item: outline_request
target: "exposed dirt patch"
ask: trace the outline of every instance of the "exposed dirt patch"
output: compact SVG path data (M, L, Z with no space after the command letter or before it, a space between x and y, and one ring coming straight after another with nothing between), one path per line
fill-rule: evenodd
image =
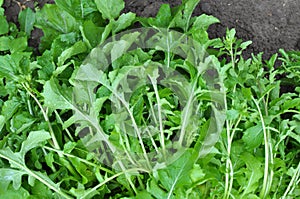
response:
M299 50L300 46L300 12L299 14L300 7L299 0L221 0L202 0L200 4L202 11L215 16L220 19L221 24L212 26L209 31L212 37L219 37L224 35L227 27L232 28L234 27L237 31L237 36L245 40L252 40L253 42L252 46L248 49L248 53L254 52L255 54L259 52L264 52L267 59L270 55L277 52L279 48L283 48L287 50Z
M277 52L279 48L283 48L287 50L300 50L300 7L299 0L220 0L202 0L193 15L199 15L205 13L215 16L220 19L221 23L210 27L209 32L212 38L225 36L226 27L235 28L237 32L237 36L245 41L252 39L253 43L247 51L245 56L249 57L251 53L255 53L264 52L264 58L268 58L272 54ZM137 13L138 16L155 16L161 4L168 3L173 7L180 4L182 0L125 0L125 12L131 11ZM5 0L4 6L7 19L16 23L19 11L26 7L42 6L46 3L53 3L55 0ZM37 47L39 43L39 39L42 34L40 30L33 30L31 38L29 42L32 47Z
M277 52L279 48L283 48L287 50L295 50L300 49L300 7L299 0L218 0L202 0L193 14L198 15L202 13L210 14L220 19L221 23L210 27L209 32L212 38L224 36L227 27L236 29L238 37L244 40L251 40L254 42L247 51L245 56L249 57L251 53L255 53L264 52L264 58L268 58L272 54ZM179 0L162 0L158 1L152 0L125 0L126 4L126 11L136 12L140 16L154 16L162 3L168 3L172 6L180 5L181 1Z

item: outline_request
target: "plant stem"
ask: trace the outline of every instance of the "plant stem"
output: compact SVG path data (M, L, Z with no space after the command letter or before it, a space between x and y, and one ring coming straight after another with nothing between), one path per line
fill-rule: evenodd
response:
M297 185L297 181L299 181L300 179L300 161L293 176L286 190L285 191L284 195L280 198L282 199L285 199L288 195L288 194L294 190Z
M49 130L52 140L53 144L55 148L60 150L60 147L57 140L54 132L52 128L51 124L49 120L49 118L46 112L39 101L36 97L30 90L29 86L24 84L23 82L22 85L25 89L35 101L39 107L44 117L44 118L48 125ZM61 156L60 153L59 155Z
M266 198L267 195L269 191L270 186L268 182L269 178L269 155L270 157L269 150L269 138L264 121L264 119L258 103L252 95L252 100L253 100L256 106L259 113L260 119L262 123L263 132L264 136L265 154L265 162L264 173L263 186L260 195L261 198ZM272 183L271 181L270 183Z

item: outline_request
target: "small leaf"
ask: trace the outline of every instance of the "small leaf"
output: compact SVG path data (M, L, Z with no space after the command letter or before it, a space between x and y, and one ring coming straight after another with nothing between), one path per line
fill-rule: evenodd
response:
M292 108L299 108L300 106L300 98L294 98L296 99L289 100L285 102L282 109L284 110L288 110Z
M82 31L84 35L89 42L89 44L93 47L95 47L100 44L103 31L104 31L104 29L103 27L99 27L94 24L91 20L88 20L84 22L83 26Z
M136 15L136 14L129 12L130 13L122 14L118 19L118 20L113 22L113 27L112 29L113 33L116 33L120 31L125 29L131 25L135 19Z
M30 8L26 8L26 9L19 13L19 17L18 18L20 25L20 29L25 32L26 32L27 36L30 36L32 29L33 31L33 27L35 20L35 14Z
M62 66L65 62L68 59L75 55L77 55L83 53L87 51L87 48L84 42L80 41L78 42L77 42L71 47L63 51L59 57L58 58L58 66Z
M9 37L5 37L3 36L1 37L0 38L0 51L6 51L10 49L10 45L11 39Z
M258 147L263 141L262 124L260 123L255 126L249 128L245 131L243 136L242 139L247 145L250 149L253 149Z
M241 49L243 50L247 48L248 46L252 44L252 41L246 41L248 42L243 42L240 46Z
M216 18L215 17L204 14L200 15L200 16L196 18L195 22L193 24L193 28L200 29L202 29L207 30L209 26L215 23L219 23L220 21Z
M2 191L7 189L10 182L13 182L13 188L16 190L20 188L22 183L22 176L27 173L22 171L18 171L13 169L7 168L1 168L0 171L0 176L1 182L0 182Z
M27 38L25 37L21 37L17 38L11 41L10 44L10 50L12 53L16 52L20 52L24 51L27 47Z
M29 192L25 189L22 187L21 187L18 189L17 190L15 189L11 186L9 186L7 190L4 191L0 190L0 194L1 198L10 199L20 199L29 198L30 196Z
M227 110L226 114L226 118L229 120L234 120L238 118L239 114L240 113L236 110L232 109L233 110Z
M21 148L20 153L22 156L25 156L26 153L33 148L37 147L38 145L38 144L51 138L50 134L46 131L45 130L41 130L39 131L34 131L30 132L30 133L27 138L22 144Z
M59 87L54 79L51 79L45 83L44 88L42 95L44 96L45 100L45 105L50 108L55 109L63 109L61 110L68 109L72 109L73 107L73 105L69 102L71 102L71 98L72 90L68 89L70 88L63 87Z
M157 27L161 27L166 28L168 27L172 19L171 10L170 5L168 4L163 4L160 8L155 18L149 18L148 20L150 25Z
M116 18L120 15L120 12L124 9L125 5L124 1L122 0L95 0L96 5L98 10L102 13L102 18L112 20Z
M5 16L0 16L0 35L3 35L8 33L9 29L8 23L7 22Z
M240 156L240 157L246 164L247 168L245 171L245 175L246 179L243 181L245 182L244 187L245 190L244 190L243 194L255 193L255 191L260 185L259 180L263 177L262 164L259 160L249 153L245 153Z

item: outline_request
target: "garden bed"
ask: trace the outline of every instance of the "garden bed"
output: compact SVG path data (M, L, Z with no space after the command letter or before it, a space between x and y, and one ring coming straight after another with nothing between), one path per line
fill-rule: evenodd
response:
M99 198L161 199L204 198L291 199L300 197L300 54L298 42L298 16L296 11L299 6L295 1L264 1L259 5L250 1L231 1L185 0L182 5L180 1L66 0L46 1L7 1L0 10L0 198L78 198L82 199Z

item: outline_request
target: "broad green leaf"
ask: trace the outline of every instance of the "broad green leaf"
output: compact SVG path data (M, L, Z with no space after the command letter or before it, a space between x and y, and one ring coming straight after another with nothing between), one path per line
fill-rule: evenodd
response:
M198 29L202 29L206 31L210 25L221 22L216 18L215 17L204 14L203 14L198 17L197 17L192 26L193 28Z
M122 0L113 0L115 1L107 0L95 0L95 1L97 8L101 13L103 18L106 19L112 20L117 18L120 14L120 12L124 9L125 5L124 1Z
M10 55L0 56L0 77L4 77L8 79L9 80L17 81L21 78L17 76L20 69L19 66L19 62L21 59L21 57L19 56Z
M6 51L10 49L10 45L11 41L10 37L6 37L2 36L1 38L0 36L0 51Z
M240 46L241 49L244 50L250 45L252 44L252 41L245 41L247 42L243 42Z
M78 34L74 32L72 32L65 34L61 34L55 39L51 45L51 51L53 58L52 60L55 62L57 62L59 57L62 55L63 51L67 49L72 47L77 41Z
M289 100L285 102L283 106L283 110L287 110L293 108L298 108L299 111L300 103L300 98L294 98L296 99Z
M20 25L20 29L25 32L26 32L27 36L30 36L32 29L33 31L33 27L35 20L35 14L30 8L26 8L26 9L19 13L18 22L19 20Z
M0 16L0 35L3 35L8 33L9 29L8 23L7 22L5 16Z
M41 131L34 131L30 132L27 138L22 144L21 149L19 153L20 153L20 155L24 157L27 152L33 148L37 147L40 143L45 141L51 138L50 134L48 132L44 130L39 130Z
M78 19L84 19L85 17L93 12L97 11L96 5L95 5L94 1L84 0L56 0L55 2L62 10L66 11L75 18Z
M43 95L45 99L45 106L46 106L52 109L59 109L63 110L68 109L72 109L73 107L73 105L71 103L72 99L71 101L72 90L71 89L66 87L67 86L61 87L59 86L57 82L53 79L51 79L45 83L44 88L42 95Z
M160 8L155 18L149 18L148 20L149 24L155 27L167 28L169 25L172 19L171 9L169 4L163 4Z
M149 180L147 184L147 189L148 193L152 193L150 194L156 197L154 198L162 198L160 199L165 198L163 199L167 198L168 195L167 194L165 191L165 190L162 189L154 179L151 179L150 183Z
M300 145L300 135L296 134L292 132L292 133L287 134L292 138L295 139Z
M68 33L74 31L77 26L76 20L70 14L65 11L61 9L56 5L45 4L45 5L40 12L38 12L36 17L37 19L37 27L41 28L42 29L47 28L51 28L55 30L59 33Z
M17 98L13 97L12 99L5 101L3 106L2 108L1 115L3 115L4 116L6 121L10 120L12 116L16 113L20 106L20 102Z
M138 198L149 199L153 199L153 198L150 193L149 193L145 191L141 191L143 192L138 192L135 198L138 199Z
M18 189L17 190L15 189L11 186L9 186L7 190L3 191L0 191L0 194L1 198L10 199L21 199L28 198L30 197L30 193L25 189L22 187L21 187Z
M260 123L255 126L249 128L245 131L243 136L242 139L251 150L257 147L262 144L263 140L263 133L262 124Z
M238 118L239 114L240 113L236 110L232 109L233 110L227 110L226 113L226 118L229 120L234 120Z
M75 55L77 55L83 53L87 51L87 48L84 42L80 41L78 42L77 42L71 47L63 51L61 55L58 58L58 66L62 66L65 62L68 59Z
M67 33L74 32L76 31L78 26L77 22L74 17L67 12L61 9L56 5L45 4L42 9L42 10L37 13L36 16L36 21L35 26L43 30L44 36L42 37L42 41L40 47L43 48L49 48L56 37L63 33Z
M157 171L158 176L157 176L162 185L167 191L167 197L165 198L173 198L177 188L179 187L190 186L192 182L189 174L196 160L192 155L191 151L187 150L182 154L171 164L167 167L163 169Z
M10 121L11 126L10 128L14 133L18 134L22 132L24 133L28 131L29 127L33 125L36 119L31 116L28 112L22 112L20 113L15 115Z
M104 30L104 27L99 27L94 24L91 20L90 20L83 22L83 33L86 39L88 40L91 47L95 47L100 44L102 38L102 34Z
M250 193L255 193L256 189L258 189L260 185L259 180L263 178L263 176L262 163L258 160L254 156L249 153L245 153L240 156L240 158L246 163L247 169L243 172L245 172L245 179L243 182L245 183L242 185L244 188L243 196L244 195L246 195Z
M190 177L193 182L197 182L204 179L205 175L204 171L203 171L199 165L195 164L193 167L193 168L190 172Z
M38 76L39 82L43 82L49 80L52 76L56 66L53 60L52 52L48 50L46 50L43 54L43 55L38 57L37 59L37 63L41 68L42 69L38 70Z
M21 52L25 50L26 50L27 46L28 46L27 42L27 38L25 37L21 37L11 40L10 45L10 50L12 53L17 52Z
M1 187L0 190L4 191L7 190L8 187L11 182L13 182L13 188L16 190L20 188L22 183L22 176L27 173L26 172L8 168L1 168L0 171L0 183Z
M57 198L61 197L59 195L54 193L46 186L41 182L39 181L35 181L34 185L31 189L32 193L33 196L39 198L43 198L48 199L53 198Z
M177 27L181 28L185 31L187 31L190 25L191 21L192 14L195 8L198 4L201 1L199 0L183 0L182 3L182 4L176 11L176 13L172 20L170 24L170 27Z
M136 14L129 12L130 13L123 14L119 17L117 21L113 21L113 27L112 29L113 33L116 33L120 31L125 29L131 25L135 19L136 15Z

